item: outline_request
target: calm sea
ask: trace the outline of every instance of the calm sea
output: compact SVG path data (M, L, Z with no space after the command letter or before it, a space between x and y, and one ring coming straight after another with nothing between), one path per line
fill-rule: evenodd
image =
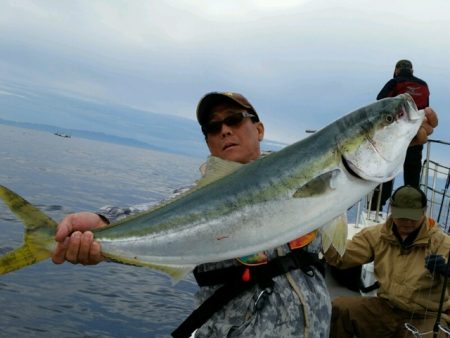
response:
M197 288L191 277L174 285L168 277L148 269L107 263L87 267L69 264L55 265L50 261L46 261L0 277L0 337L166 337L194 309L193 294ZM202 160L170 154L76 138L64 138L48 133L0 125L0 183L15 191L58 221L71 212L87 210L94 211L105 205L124 206L159 201L170 195L174 189L191 184L199 175L198 168ZM0 255L19 245L22 240L23 226L0 201Z
M106 263L88 267L69 264L55 265L50 261L46 261L0 277L0 337L168 337L171 331L189 315L194 308L193 294L198 289L191 276L174 285L168 277L149 269ZM189 185L199 177L198 167L203 160L170 154L76 138L64 138L48 133L0 125L0 183L15 191L58 221L71 212L90 210L94 211L105 205L123 206L157 202L169 196L175 189ZM0 255L22 244L23 226L0 201ZM349 210L349 216L354 218L355 208Z

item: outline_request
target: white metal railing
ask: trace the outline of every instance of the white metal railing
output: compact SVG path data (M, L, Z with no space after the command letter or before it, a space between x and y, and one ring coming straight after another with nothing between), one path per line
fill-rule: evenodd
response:
M428 215L439 223L442 228L448 233L450 229L449 219L450 207L450 195L449 191L450 179L450 165L433 160L431 160L431 154L432 146L435 150L438 146L444 149L445 158L448 162L450 158L450 142L439 140L429 140L427 144L426 153L426 158L422 167L421 182L420 186L427 196L428 202Z

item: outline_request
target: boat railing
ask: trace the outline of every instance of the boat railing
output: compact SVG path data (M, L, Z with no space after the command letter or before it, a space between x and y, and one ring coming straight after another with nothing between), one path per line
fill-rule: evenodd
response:
M422 169L420 188L424 191L427 196L428 204L428 208L427 210L428 216L432 218L448 233L450 229L449 219L450 207L450 195L449 191L450 179L450 165L441 163L441 160L431 160L431 150L435 151L437 147L444 149L444 153L448 154L449 152L447 147L450 146L450 142L439 140L430 140L427 142L426 153L426 157ZM447 154L444 159L448 160L450 158Z

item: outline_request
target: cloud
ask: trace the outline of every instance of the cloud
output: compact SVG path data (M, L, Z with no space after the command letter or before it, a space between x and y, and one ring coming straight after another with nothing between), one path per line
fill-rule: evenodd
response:
M424 1L388 1L351 0L333 1L285 1L265 0L201 1L177 0L155 1L113 1L98 0L65 2L40 0L36 1L5 1L0 14L0 82L16 81L45 87L61 93L118 103L145 110L193 118L197 99L210 90L234 90L244 93L262 113L266 123L267 137L285 142L292 142L304 136L304 129L316 129L347 112L372 101L382 86L391 76L396 59L408 58L413 61L417 75L428 81L432 93L431 102L444 112L449 103L444 88L449 88L450 68L447 61L450 56L448 41L450 3L444 0ZM449 117L442 112L441 123L449 125Z

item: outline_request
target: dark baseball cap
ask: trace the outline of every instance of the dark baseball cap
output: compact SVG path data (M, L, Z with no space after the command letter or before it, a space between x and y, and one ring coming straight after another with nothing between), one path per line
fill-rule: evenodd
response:
M424 214L424 211L427 205L427 199L425 194L420 190L414 187L410 186L402 186L395 191L392 196L390 202L391 210L391 214L393 218L403 218L415 220L419 220Z
M202 126L208 122L208 117L212 112L211 110L214 106L224 102L231 102L235 103L244 108L252 112L256 116L252 119L256 122L259 122L259 117L257 113L253 107L247 99L241 94L233 92L210 92L201 99L198 104L196 113L198 122Z

